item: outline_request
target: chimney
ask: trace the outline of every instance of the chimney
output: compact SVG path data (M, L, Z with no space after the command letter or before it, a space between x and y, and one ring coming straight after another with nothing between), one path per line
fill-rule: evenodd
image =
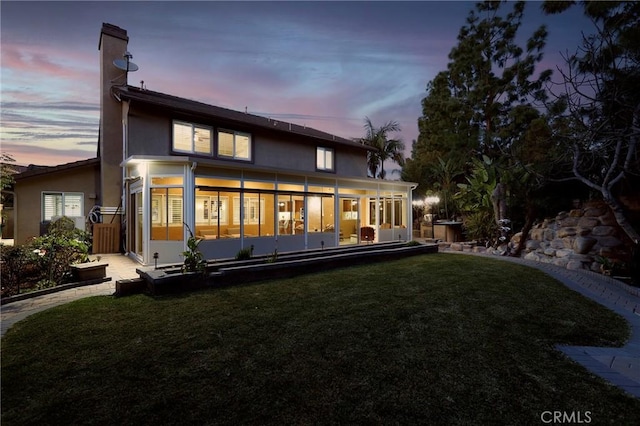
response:
M123 142L122 105L112 94L112 86L127 86L127 73L117 68L112 62L117 59L123 59L123 55L127 50L128 40L127 31L111 24L103 23L100 35L98 48L100 53L100 122L98 150L101 162L101 171L99 195L99 203L104 207L118 207L121 201L122 189L122 172L120 164L123 160L123 151L122 146ZM108 221L112 218L103 218Z

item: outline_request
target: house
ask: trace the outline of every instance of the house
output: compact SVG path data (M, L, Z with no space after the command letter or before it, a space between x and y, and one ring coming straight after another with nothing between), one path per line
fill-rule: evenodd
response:
M99 186L100 164L100 158L94 158L56 166L30 166L24 171L14 176L14 215L15 243L24 243L31 237L38 236L44 233L49 223L61 216L66 216L74 220L77 228L86 230L86 218L92 206L95 205Z
M63 214L81 212L86 218L95 204L101 207L94 230L103 224L118 224L121 228L115 234L123 251L143 264L153 264L155 256L160 263L179 262L191 232L203 240L199 247L207 259L232 257L241 249L251 248L255 254L262 254L360 243L367 234L362 228L371 228L374 242L411 240L411 208L413 183L367 178L367 147L359 143L307 127L231 110L127 85L128 71L114 65L114 61L122 61L127 50L128 36L125 30L110 24L103 24L99 40L101 80L101 109L98 159L53 168L46 176L60 175L59 185L46 178L37 179L35 174L19 177L16 185L32 214L40 213L38 224L49 219L47 203L58 202ZM33 186L27 191L37 195L22 195L27 181L38 182L39 190ZM21 222L37 222L18 206ZM81 200L83 204L67 212L67 201ZM64 175L78 173L75 181L63 183ZM20 238L35 229L18 226Z

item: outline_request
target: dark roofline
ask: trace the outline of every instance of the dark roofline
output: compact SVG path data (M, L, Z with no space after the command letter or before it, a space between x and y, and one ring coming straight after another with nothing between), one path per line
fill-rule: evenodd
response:
M4 167L8 174L13 175L15 175L23 172L27 170L28 170L28 166L20 165L15 164L11 162L0 162L0 164Z
M152 105L176 111L213 117L237 124L261 128L311 138L360 149L371 150L372 148L357 142L312 128L291 123L211 105L196 101L131 86L115 87L113 89L118 98Z
M92 159L81 160L77 161L54 166L49 166L29 165L26 171L24 171L13 176L15 180L20 180L32 177L61 171L65 171L100 164L100 158L90 158Z

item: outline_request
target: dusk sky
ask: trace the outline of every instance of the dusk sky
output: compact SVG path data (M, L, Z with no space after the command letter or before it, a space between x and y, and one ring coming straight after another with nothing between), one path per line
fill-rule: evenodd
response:
M448 64L448 55L474 3L468 2L64 2L0 2L1 30L1 92L0 139L2 152L11 155L19 165L37 164L52 165L96 157L99 114L99 35L103 21L128 30L129 50L140 69L129 75L129 84L139 86L142 79L147 89L277 119L311 127L348 138L362 137L365 115L377 126L396 119L403 131L392 135L404 139L409 156L412 141L417 138L421 103L428 82ZM539 2L528 2L521 34L524 40L543 22L550 32L543 67L552 68L563 62L559 53L577 50L582 31L591 32L591 27L578 8L557 16L542 15Z

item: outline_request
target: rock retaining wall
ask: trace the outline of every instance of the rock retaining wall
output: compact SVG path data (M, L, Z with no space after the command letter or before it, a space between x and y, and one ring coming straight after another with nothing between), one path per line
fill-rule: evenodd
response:
M597 262L598 256L614 260L624 260L628 255L624 242L626 236L618 225L608 206L600 202L593 202L588 204L583 208L559 213L555 218L546 220L532 228L525 244L525 259L550 263L570 269L588 269L600 272L601 263ZM523 235L519 232L510 240L513 245L518 244Z

